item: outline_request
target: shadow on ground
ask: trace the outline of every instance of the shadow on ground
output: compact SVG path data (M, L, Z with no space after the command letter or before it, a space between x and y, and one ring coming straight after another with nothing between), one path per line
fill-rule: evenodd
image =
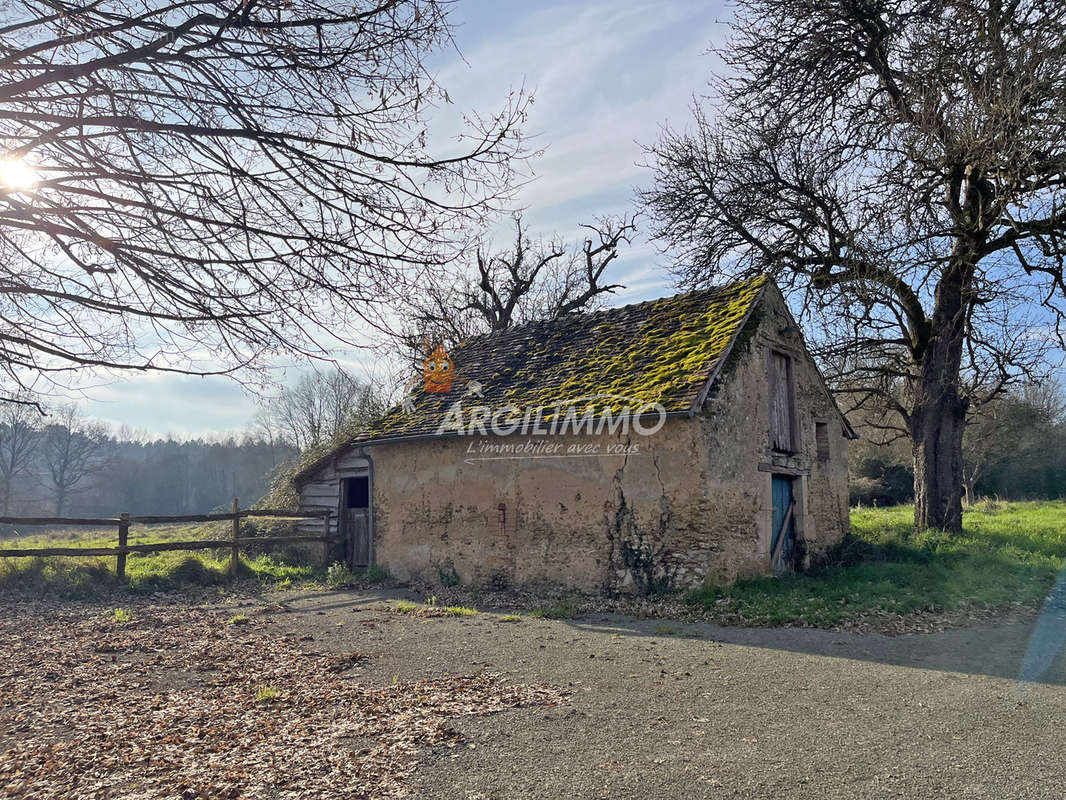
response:
M642 620L612 615L572 620L570 624L583 630L612 634L691 637L722 643L801 653L810 655L867 661L896 666L938 670L956 673L1032 681L1056 685L1066 685L1066 659L1063 655L1062 637L1066 632L1066 616L1050 615L1041 619L955 629L933 633L890 636L879 634L862 634L801 628L743 628L671 621Z
M1040 617L927 633L890 636L876 633L863 634L808 628L750 628L657 619L641 619L619 614L591 614L568 620L559 620L559 624L589 634L695 640L798 653L815 656L872 662L881 664L1066 686L1066 658L1063 651L1066 640L1066 614L1058 603L1051 603ZM288 596L296 611L332 612L372 607L402 599L422 600L415 592L401 588L376 589L295 593ZM486 618L504 613L482 610Z

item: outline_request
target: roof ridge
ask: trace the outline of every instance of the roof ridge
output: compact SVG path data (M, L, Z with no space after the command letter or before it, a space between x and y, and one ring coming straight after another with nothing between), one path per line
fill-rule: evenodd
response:
M707 294L713 297L723 294L728 290L752 288L759 284L764 284L770 280L767 275L759 275L749 278L732 280L727 283L690 290L618 306L614 306L593 311L575 311L549 319L532 320L500 330L480 333L463 340L453 347L452 353L471 343L479 342L488 337L502 337L524 330L553 325L565 320L571 320L577 318L592 318L614 314L666 301L672 301L701 294Z

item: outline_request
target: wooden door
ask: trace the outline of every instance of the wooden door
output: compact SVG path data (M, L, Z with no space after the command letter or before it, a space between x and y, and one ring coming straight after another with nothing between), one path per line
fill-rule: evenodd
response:
M360 569L368 567L373 561L373 551L371 537L370 489L368 476L357 476L344 479L343 484L341 516L341 533L347 561L351 569Z
M369 520L369 510L365 508L350 508L344 510L344 525L346 536L350 568L355 569L368 567L371 563L370 531Z
M781 475L772 475L772 518L771 561L774 576L793 571L795 558L795 501L793 493L793 478Z

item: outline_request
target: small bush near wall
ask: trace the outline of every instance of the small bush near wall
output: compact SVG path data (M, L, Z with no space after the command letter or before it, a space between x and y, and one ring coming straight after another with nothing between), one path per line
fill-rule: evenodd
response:
M636 544L627 539L622 539L619 545L619 557L632 576L640 593L647 595L668 593L674 589L673 573L663 562L662 556L665 550L662 546L655 550L641 538Z
M437 566L437 570L440 583L446 587L451 587L460 585L462 580L451 560Z

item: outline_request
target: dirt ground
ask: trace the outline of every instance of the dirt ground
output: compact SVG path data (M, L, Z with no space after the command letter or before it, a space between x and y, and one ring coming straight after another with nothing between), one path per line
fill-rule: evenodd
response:
M800 629L746 629L605 615L555 621L482 612L468 617L419 617L390 610L403 591L293 593L188 607L134 606L127 626L103 618L100 609L7 609L0 633L10 655L0 672L0 783L10 796L82 798L228 797L279 798L407 796L445 800L481 798L1062 798L1066 793L1066 666L1057 646L1066 621L1060 616L1038 624L1043 647L1032 648L1033 621L892 637ZM106 755L119 742L138 742L155 757L155 740L133 720L137 705L168 708L180 697L179 719L203 705L195 737L162 760L113 764ZM48 705L76 676L83 682L112 668L136 685L107 699L85 690L59 710ZM73 738L96 757L57 766L56 743ZM238 699L267 678L280 686L278 705ZM20 662L44 669L55 686L33 690L20 675ZM83 634L110 642L101 655L74 646ZM230 747L216 775L196 775L195 768ZM338 724L370 715L375 725L338 732ZM102 702L113 716L85 729ZM198 640L195 658L183 652L183 637ZM215 676L206 697L197 688L205 674ZM98 776L63 788L72 773ZM174 615L186 620L184 632L171 630ZM17 638L29 619L40 630ZM230 720L214 731L211 714ZM1021 683L1023 670L1039 681Z

